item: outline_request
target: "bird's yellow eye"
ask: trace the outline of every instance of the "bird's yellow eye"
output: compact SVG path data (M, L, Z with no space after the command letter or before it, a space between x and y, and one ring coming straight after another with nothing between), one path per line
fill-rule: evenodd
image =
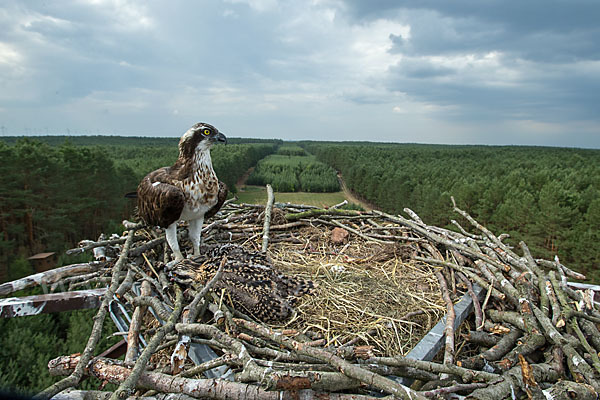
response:
M210 135L211 131L209 129L205 129L203 132L204 135L206 136Z

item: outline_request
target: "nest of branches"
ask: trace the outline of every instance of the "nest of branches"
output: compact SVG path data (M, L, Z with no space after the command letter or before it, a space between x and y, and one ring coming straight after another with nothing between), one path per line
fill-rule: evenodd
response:
M89 241L71 252L92 250L114 259L85 268L66 267L42 279L53 287L108 286L95 319L89 342L81 354L59 357L49 363L50 373L68 376L39 395L47 398L59 392L66 397L124 398L135 394L153 398L278 399L317 398L365 400L385 395L406 399L443 398L597 398L600 387L600 332L600 307L594 300L594 288L572 286L568 279L586 279L555 260L534 259L524 242L517 251L505 242L507 235L495 235L455 205L454 210L472 227L469 231L455 221L455 231L425 224L414 212L405 208L408 218L375 211L367 212L286 204L274 204L271 195L266 206L227 204L203 230L204 243L238 243L250 252L267 252L274 267L288 275L301 277L317 284L316 291L300 300L291 319L278 325L265 324L229 306L225 292L216 290L224 265L203 284L185 288L170 280L165 266L170 254L161 234L132 225L125 236L103 241ZM93 356L103 323L115 303L128 313L127 351L123 360ZM78 393L74 388L86 374L120 385L116 392ZM342 229L343 236L336 238L332 231ZM10 283L12 290L26 284Z

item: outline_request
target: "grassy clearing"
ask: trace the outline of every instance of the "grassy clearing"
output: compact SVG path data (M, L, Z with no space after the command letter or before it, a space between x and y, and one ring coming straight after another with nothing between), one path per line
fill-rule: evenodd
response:
M296 192L275 192L275 202L288 202L298 204L304 204L318 206L318 207L331 206L339 203L347 199L342 191L338 192L322 193ZM261 186L244 186L243 188L239 189L237 195L238 199L237 203L261 204L265 204L267 199L266 188Z
M290 167L295 168L303 166L308 164L312 162L317 162L315 155L293 155L281 154L271 154L263 158L261 162L270 166L279 167Z

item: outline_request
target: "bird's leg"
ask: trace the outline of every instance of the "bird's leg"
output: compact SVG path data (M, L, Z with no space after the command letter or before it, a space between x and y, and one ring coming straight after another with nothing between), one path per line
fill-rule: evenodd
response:
M180 261L184 259L179 247L177 237L177 221L168 226L166 230L166 239L168 244L172 250L175 257L175 261Z
M188 233L189 231L189 238L192 243L194 256L200 255L200 251L199 248L200 244L201 234L203 223L204 217L192 220L189 221Z

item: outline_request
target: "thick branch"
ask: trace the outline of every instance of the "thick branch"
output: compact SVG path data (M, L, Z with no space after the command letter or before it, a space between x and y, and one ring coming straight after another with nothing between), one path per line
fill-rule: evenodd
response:
M261 247L262 252L266 252L268 244L270 227L274 197L273 190L270 184L266 184L267 192L267 202L264 214L264 221L262 243L262 249Z
M337 368L341 372L351 378L359 380L378 389L391 394L400 399L422 400L426 398L409 388L396 382L355 365L351 364L344 360L322 349L314 348L286 337L265 327L249 321L238 319L234 319L235 323L260 335L269 338L277 343L295 351L299 354L307 355L328 363Z
M436 269L435 274L439 282L443 300L446 304L447 311L446 314L446 322L444 330L445 338L445 346L443 364L446 365L452 365L454 362L454 327L455 313L454 306L449 294L446 281L442 273ZM441 379L446 379L446 375L442 375Z
M136 388L153 390L166 393L181 393L194 398L224 400L238 399L251 400L296 400L300 398L304 400L377 400L373 397L353 394L323 393L308 389L300 390L268 391L258 386L218 379L193 379L177 377L160 373L143 371L136 383ZM128 379L132 373L132 370L111 359L101 358L96 358L89 365L90 374L103 381L119 384ZM73 358L72 362L78 362L77 358ZM414 399L424 399L421 395ZM59 372L67 372L67 369L63 369ZM386 400L393 400L390 398L382 398Z
M97 271L105 263L91 262L89 263L73 264L53 269L32 275L13 281L0 284L0 296L6 295L24 289L40 285L52 284L66 277L78 275Z

